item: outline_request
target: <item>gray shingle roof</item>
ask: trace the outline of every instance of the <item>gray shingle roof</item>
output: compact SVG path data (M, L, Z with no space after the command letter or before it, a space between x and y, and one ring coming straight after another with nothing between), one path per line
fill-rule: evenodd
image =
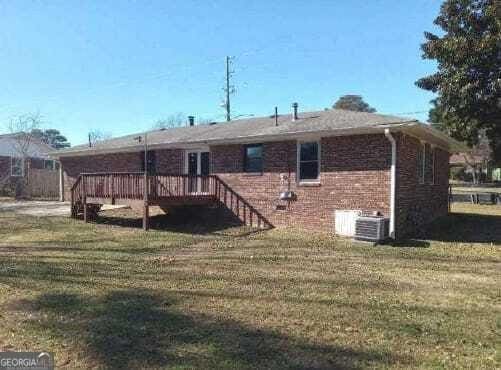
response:
M0 135L0 156L11 157L22 157L23 155L21 147L23 144L22 138L21 141L15 138L20 134L8 134L4 135ZM55 149L46 144L41 142L37 139L32 138L26 148L27 153L24 153L28 156L34 158L38 158L49 159L49 153L54 151Z
M166 144L186 144L204 142L221 142L242 139L252 140L253 136L257 139L269 136L278 136L292 134L302 134L350 129L376 127L382 125L389 125L415 121L415 120L387 115L334 109L322 111L299 113L298 120L292 122L290 114L278 116L278 125L276 125L274 116L238 120L210 125L198 125L190 127L181 127L148 132L148 144L152 146ZM91 148L87 145L81 145L57 151L58 155L67 153L88 151L90 155L93 151L108 150L114 151L136 147L138 143L135 139L139 134L134 134L100 142Z

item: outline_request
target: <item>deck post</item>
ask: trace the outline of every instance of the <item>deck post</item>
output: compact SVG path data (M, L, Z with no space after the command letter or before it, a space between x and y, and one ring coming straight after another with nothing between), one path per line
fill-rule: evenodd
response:
M115 203L114 185L114 176L115 175L111 174L111 183L110 190L111 204L114 205Z
M59 162L59 200L60 202L64 202L65 201L64 186L64 173L63 169L62 164L63 163Z
M72 188L70 192L71 202L71 217L74 218L75 218L76 214L75 213L75 204L74 195L74 191Z
M88 220L88 215L87 202L86 198L87 198L84 194L83 203L83 210L84 222L87 222Z
M83 210L84 222L86 222L88 221L87 208L87 199L86 184L86 180L85 176L83 177L82 178L82 185L83 195L82 199L83 203Z
M143 229L144 231L148 231L149 227L149 206L148 202L145 201L144 203L143 210Z
M147 134L145 131L144 138L144 178L143 199L144 203L143 210L143 230L146 231L149 229L149 199L148 172L148 149L147 138Z

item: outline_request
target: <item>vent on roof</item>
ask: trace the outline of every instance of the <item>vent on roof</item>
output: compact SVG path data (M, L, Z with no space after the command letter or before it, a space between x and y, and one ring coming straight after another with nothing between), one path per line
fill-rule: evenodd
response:
M292 105L292 121L296 121L298 118L298 104L299 103L295 102Z

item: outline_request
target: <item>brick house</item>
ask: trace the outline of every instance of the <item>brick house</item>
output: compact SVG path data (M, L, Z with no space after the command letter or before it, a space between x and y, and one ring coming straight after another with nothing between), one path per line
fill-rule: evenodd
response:
M223 200L219 182L224 185L224 203L241 217L239 203L247 204L274 227L290 226L327 231L335 231L335 210L356 210L364 214L380 213L390 218L390 232L392 237L406 235L448 212L448 170L450 153L463 150L461 144L426 124L413 120L384 115L331 109L317 112L297 113L297 105L293 105L293 114L248 119L205 125L193 125L193 117L186 127L147 132L147 161L144 155L144 135L132 135L108 140L91 147L82 145L60 151L56 154L62 164L66 196L71 197L81 173L95 173L86 182L86 202L106 203L111 189L113 201L118 202L120 198L143 199L123 187L123 180L117 180L122 172L136 173L144 170L146 161L149 173L193 176L181 185L173 185L173 178L153 177L156 182L169 189L168 194L193 194L204 194L204 176L213 176L216 199ZM235 195L236 210L232 198L230 206L226 197L227 188ZM112 173L112 180L106 180L103 173ZM140 186L139 177L133 181Z
M13 194L21 191L22 184L27 182L32 172L38 170L56 171L58 168L58 163L53 159L49 157L49 152L55 151L52 147L31 136L20 133L10 134L0 135L0 193L7 194Z

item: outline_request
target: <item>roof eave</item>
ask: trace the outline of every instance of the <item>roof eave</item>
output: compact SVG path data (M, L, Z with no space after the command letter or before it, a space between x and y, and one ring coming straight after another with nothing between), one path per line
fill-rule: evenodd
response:
M372 126L360 128L352 128L333 130L300 131L277 134L272 134L254 135L230 138L231 139L219 139L219 138L169 143L152 143L148 144L148 149L189 149L197 146L214 145L243 144L257 142L281 141L308 138L316 138L328 136L340 136L379 133L383 131L382 126ZM87 148L80 150L60 151L49 153L51 157L58 158L95 155L116 153L133 152L139 152L144 150L144 145L132 145L118 148Z
M417 137L426 141L426 136L433 138L436 144L439 145L451 153L469 151L468 147L426 124L420 122L416 120L409 120L388 124L383 124L365 127L356 127L333 130L322 130L300 131L277 134L266 134L237 137L226 139L219 139L219 138L178 142L162 143L149 143L148 149L189 149L202 146L213 145L244 144L248 143L278 141L335 136L342 136L381 133L386 129L393 131L401 131ZM85 156L104 154L135 152L140 152L144 150L144 145L131 145L118 148L87 148L80 150L60 151L56 151L49 153L50 157L58 159L66 157Z
M431 136L436 142L436 143L440 144L451 153L460 153L469 152L471 149L464 144L454 139L441 131L434 128L427 124L421 122L417 121L412 122L402 125L402 131L426 140L427 136Z

